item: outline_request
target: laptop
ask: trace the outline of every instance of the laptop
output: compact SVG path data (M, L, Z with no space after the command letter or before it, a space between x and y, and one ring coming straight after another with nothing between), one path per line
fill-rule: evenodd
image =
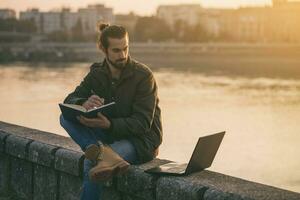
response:
M202 137L199 138L188 164L182 163L172 162L165 164L146 170L145 171L145 172L153 174L158 174L181 175L187 175L192 173L201 171L211 166L225 133L225 131Z

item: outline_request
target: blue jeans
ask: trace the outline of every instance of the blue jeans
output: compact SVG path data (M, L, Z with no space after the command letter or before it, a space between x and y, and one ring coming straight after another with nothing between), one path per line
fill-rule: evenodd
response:
M86 147L92 144L98 145L98 142L102 143L107 144L117 153L125 160L131 164L137 163L137 156L135 148L132 143L128 140L124 140L114 141L113 140L110 135L100 128L90 128L83 125L65 120L61 115L60 117L60 123L61 125L75 142L79 145L82 150L85 151ZM88 174L89 170L93 167L93 163L89 160L85 159L84 162L84 173L83 186L83 190L81 194L81 200L99 200L101 196L102 189L103 187L101 183L95 183L90 180Z

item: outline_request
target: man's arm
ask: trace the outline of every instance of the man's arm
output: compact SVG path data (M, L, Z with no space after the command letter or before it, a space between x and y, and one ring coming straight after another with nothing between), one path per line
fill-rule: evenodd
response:
M150 131L152 124L155 110L157 102L157 86L152 73L143 80L138 84L136 95L133 103L131 116L124 118L111 118L111 124L110 131L113 136L117 138L123 138L133 136L142 137Z

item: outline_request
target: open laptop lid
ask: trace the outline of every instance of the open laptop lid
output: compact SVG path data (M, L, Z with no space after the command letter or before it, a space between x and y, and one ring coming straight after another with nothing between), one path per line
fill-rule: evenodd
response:
M195 172L200 171L211 166L212 163L218 150L225 133L225 131L202 137L199 138L188 165L186 170L186 174L189 174Z

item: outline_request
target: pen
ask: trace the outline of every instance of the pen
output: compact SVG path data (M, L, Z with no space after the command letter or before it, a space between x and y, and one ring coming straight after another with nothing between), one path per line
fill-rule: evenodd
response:
M92 95L96 95L96 92L95 94L94 90L91 89L91 93ZM104 103L104 98L100 98L100 99L102 103L103 105Z

